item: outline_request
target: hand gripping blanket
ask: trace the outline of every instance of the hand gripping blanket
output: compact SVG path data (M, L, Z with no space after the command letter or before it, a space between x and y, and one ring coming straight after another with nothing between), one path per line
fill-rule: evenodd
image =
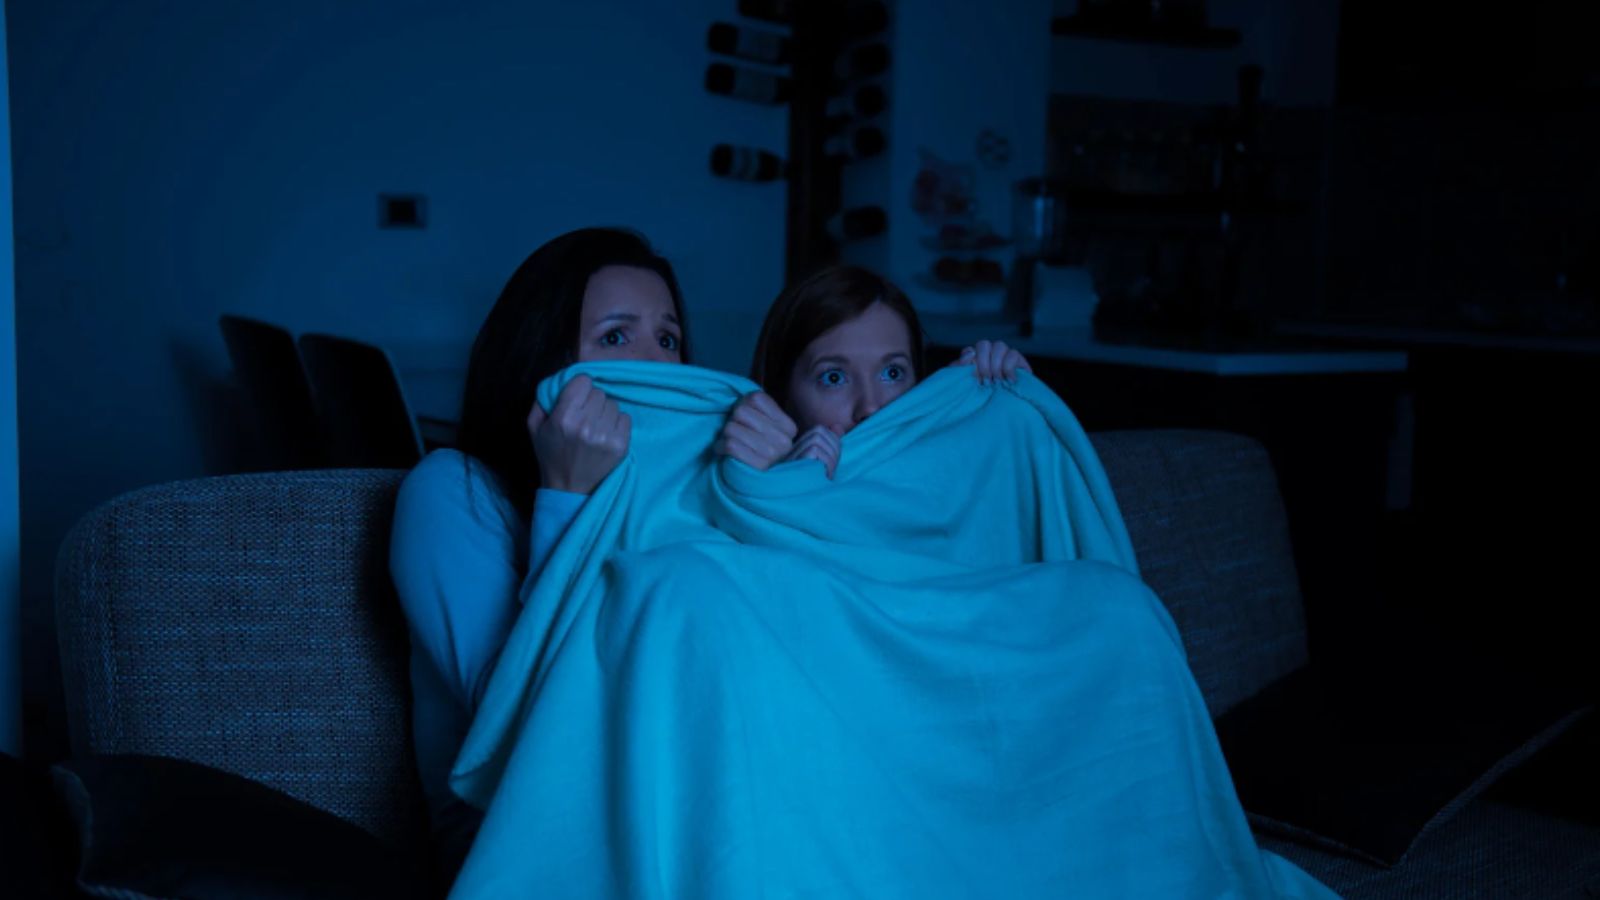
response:
M834 479L814 460L780 463L764 473L710 451L731 407L756 385L738 376L660 363L597 363L568 368L539 386L547 410L570 377L586 373L633 418L630 452L590 497L531 585L452 775L452 787L487 814L452 896L568 898L786 898L1333 897L1318 881L1254 844L1171 618L1139 578L1130 542L1103 470L1079 424L1050 390L1025 372L1016 385L979 385L970 368L941 370L847 434Z

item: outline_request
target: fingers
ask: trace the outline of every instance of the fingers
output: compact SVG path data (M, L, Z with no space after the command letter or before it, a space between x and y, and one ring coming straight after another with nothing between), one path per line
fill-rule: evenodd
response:
M713 452L716 457L729 457L740 461L754 468L760 468L752 460L753 455L749 453L748 449L737 445L725 437L719 437L713 446Z
M552 410L547 413L535 396L526 420L526 427L531 440L538 446L541 440L539 434L546 424L554 419L558 424L569 420L573 410L585 402L588 394L592 389L592 382L585 376L579 376L563 387Z
M763 471L782 458L790 451L792 444L769 431L759 430L740 421L730 420L725 426L718 440L718 452L729 455Z
M761 454L768 460L775 460L780 458L792 448L793 440L774 430L770 424L763 422L752 425L742 421L732 421L725 427L741 438L745 444Z
M839 447L838 439L830 430L813 430L808 432L796 441L787 458L794 459L802 458L807 451L819 451L833 458L837 458Z
M737 459L759 470L765 471L778 462L805 459L814 459L823 463L828 478L833 478L840 455L840 437L826 426L815 426L793 441L775 441L773 433L755 429L738 420L729 420L712 449L716 454Z
M588 376L577 376L564 386L548 416L536 405L529 413L528 425L540 471L541 485L555 489L588 494L614 469L627 453L631 440L631 419L616 402L594 386Z
M526 420L526 427L531 440L535 437L547 418L547 414L536 398L532 405Z
M629 420L617 404L602 392L595 390L583 410L585 414L578 431L579 437L585 444L618 456L625 452L626 443L623 437L624 422Z
M603 450L618 456L625 452L631 433L631 421L625 436L622 423L629 420L614 400L594 386L587 376L577 376L564 387L547 421L552 422L563 439L575 441L582 446Z
M619 455L626 453L631 443L631 416L618 410L619 423L616 432L616 449Z
M986 384L993 384L1000 379L1000 360L1005 359L1005 344L1000 341L979 341L979 351L982 355L982 359L978 363L978 369L982 374L982 381Z
M797 425L782 409L770 395L759 391L749 397L751 405L765 415L787 439L793 440L798 432Z
M592 386L592 381L586 376L578 376L567 383L558 396L554 407L545 421L540 425L550 424L561 438L584 440L585 424L590 422L606 398Z
M793 421L770 396L762 392L754 392L743 397L731 412L714 449L719 454L732 456L753 467L764 471L791 451L797 429Z
M575 407L580 407L589 400L590 395L593 391L592 382L588 376L581 375L574 378L565 385L558 396L555 406L551 412L551 416L562 421L567 421L566 417Z
M986 340L980 340L974 345L964 349L958 362L964 365L974 365L974 375L980 384L987 384L992 380L994 373L991 361L993 342Z
M622 413L611 398L605 396L605 392L591 389L579 407L574 407L569 414L568 423L585 444L599 444L605 436L616 428L616 417Z
M1031 368L1022 354L1013 349L1007 349L1003 357L1001 365L1003 377L1009 382L1015 382L1018 371L1031 371ZM1004 347L1003 343L998 346Z
M788 443L793 441L798 431L797 427L793 421L770 396L763 392L756 392L743 397L733 411L731 418L757 431L770 434Z
M823 426L814 426L797 439L792 450L786 458L790 460L807 459L814 459L823 463L828 477L833 479L839 458L841 445L838 435L832 430Z
M826 477L833 479L838 459L828 453L818 445L809 445L805 450L791 457L791 459L814 459L824 464Z
M1019 352L1009 347L1002 341L979 340L975 345L963 349L956 365L972 365L975 369L975 376L981 384L989 384L1001 379L1014 383L1018 371L1031 371L1031 367Z
M842 446L840 439L842 434L836 430L837 426L827 426L817 425L808 430L804 436L819 442L833 454L837 456Z
M625 454L631 440L631 418L605 393L594 386L588 376L578 376L564 387L554 409L544 421L553 422L562 438L618 458ZM530 428L536 429L533 418L530 413Z
M725 429L717 441L714 450L718 455L730 456L760 471L765 471L779 458L763 450L759 450L748 441L747 435L737 430Z

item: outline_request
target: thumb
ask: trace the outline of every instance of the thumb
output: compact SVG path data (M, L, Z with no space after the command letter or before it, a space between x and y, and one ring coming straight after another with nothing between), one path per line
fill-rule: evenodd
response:
M539 402L535 400L529 413L527 419L527 427L530 434L538 431L547 418L547 414Z

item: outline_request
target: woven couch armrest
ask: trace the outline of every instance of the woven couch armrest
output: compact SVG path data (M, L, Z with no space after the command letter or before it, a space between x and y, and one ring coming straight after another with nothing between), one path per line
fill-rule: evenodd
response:
M130 492L90 512L76 524L61 547L56 574L56 611L70 734L76 754L138 753L187 759L251 778L362 826L379 837L409 844L426 832L426 815L416 777L410 730L406 632L387 571L387 547L395 494L404 472L397 470L349 470L241 475L170 483Z
M1144 580L1163 600L1182 634L1191 669L1214 717L1307 662L1304 610L1283 505L1270 459L1261 444L1245 436L1213 431L1137 430L1091 434L1128 527Z

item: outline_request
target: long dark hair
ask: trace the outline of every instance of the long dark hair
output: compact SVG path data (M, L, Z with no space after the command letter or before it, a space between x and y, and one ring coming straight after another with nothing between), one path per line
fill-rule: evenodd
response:
M911 369L919 379L924 371L924 336L917 313L905 294L886 278L861 267L842 265L825 268L792 285L780 294L769 310L759 336L750 377L788 411L790 382L795 362L813 340L840 324L857 318L876 302L882 303L897 313L906 323L910 338Z
M619 265L649 270L660 276L668 288L683 336L680 346L683 362L690 360L689 334L679 285L669 261L657 254L641 234L617 228L583 228L554 238L530 254L509 279L479 331L471 351L461 412L457 448L490 469L521 514L528 515L539 480L539 470L526 424L539 382L576 361L583 297L590 278L602 268Z

